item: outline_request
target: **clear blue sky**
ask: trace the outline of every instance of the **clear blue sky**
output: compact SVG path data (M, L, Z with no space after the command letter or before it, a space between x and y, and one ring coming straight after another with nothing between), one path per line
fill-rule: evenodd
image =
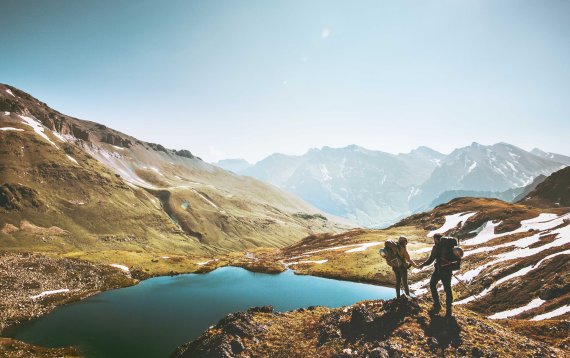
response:
M63 113L99 122L139 138L177 149L185 148L209 161L238 156L254 162L273 152L300 154L312 147L355 145L392 152L404 152L423 144L444 152L476 141L487 144L504 141L529 149L535 147L570 155L570 1L503 0L473 1L346 1L188 0L168 1L0 0L0 80L29 92Z

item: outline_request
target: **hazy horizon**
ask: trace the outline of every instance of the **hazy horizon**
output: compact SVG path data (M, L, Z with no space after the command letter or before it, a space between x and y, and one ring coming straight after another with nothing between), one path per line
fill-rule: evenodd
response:
M187 149L209 162L240 157L254 163L273 153L300 155L312 148L351 146L402 154L422 145L444 153L478 142L485 145L506 142L530 151L533 147L570 156L570 148L562 133L570 132L570 68L567 64L570 53L570 2L496 1L376 2L304 1L172 1L165 5L149 0L116 2L108 0L93 2L22 0L4 0L0 23L0 82L18 87L65 114L101 123L145 141L159 143L169 148Z

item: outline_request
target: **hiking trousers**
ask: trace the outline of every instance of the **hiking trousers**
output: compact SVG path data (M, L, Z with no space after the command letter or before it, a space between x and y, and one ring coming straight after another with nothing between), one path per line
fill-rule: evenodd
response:
M396 290L397 298L401 297L400 296L400 290L402 286L403 286L405 293L409 296L408 276L407 268L401 267L399 268L393 268L394 274L395 272L396 282Z
M448 313L451 313L452 304L453 300L453 295L451 286L452 274L452 270L443 270L438 267L436 267L431 277L430 282L430 288L434 303L435 306L441 306L439 296L437 289L437 285L440 280L443 285L446 296L446 309Z

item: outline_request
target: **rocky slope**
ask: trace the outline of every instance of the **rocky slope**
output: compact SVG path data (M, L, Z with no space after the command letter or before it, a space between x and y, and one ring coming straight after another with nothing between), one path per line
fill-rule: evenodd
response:
M12 326L48 313L57 306L82 299L103 291L128 286L137 282L129 273L120 268L94 264L81 260L52 257L34 253L15 253L0 251L0 295L2 299L0 303L0 335L6 335ZM60 348L54 349L38 347L8 338L0 338L0 356L13 357L73 357L81 355L77 348Z
M554 173L538 185L524 197L519 200L519 202L528 205L542 207L570 207L570 166Z
M228 315L194 341L179 347L171 357L371 357L440 357L445 356L468 357L562 357L565 352L528 338L468 310L459 308L455 319L447 320L439 315L430 314L427 300L405 298L386 301L364 301L351 306L334 309L319 307L311 307L283 313L274 312L271 307L254 308L247 311Z
M106 251L191 254L197 255L260 246L283 246L314 232L337 230L337 224L294 196L251 178L239 176L203 162L187 150L169 150L158 144L146 143L97 123L72 118L56 111L24 92L10 86L0 85L0 248L66 252Z

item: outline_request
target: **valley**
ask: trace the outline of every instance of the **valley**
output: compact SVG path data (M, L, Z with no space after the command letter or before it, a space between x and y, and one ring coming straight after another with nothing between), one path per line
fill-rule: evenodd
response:
M568 258L570 251L569 172L564 156L535 150L531 153L504 143L486 147L475 143L446 156L424 147L399 156L354 146L310 151L305 158L276 155L253 166L231 161L235 171L265 179L268 183L207 164L188 150L170 150L158 144L144 142L101 125L63 115L16 88L0 84L0 272L2 296L1 335L39 317L51 317L55 308L107 291L145 283L153 277L191 273L207 275L238 267L252 272L334 279L337 285L347 281L390 287L394 284L392 270L378 253L386 240L407 236L412 260L426 259L435 232L458 237L466 253L461 268L452 282L459 314L456 336L441 336L428 324L443 324L426 313L429 268L410 271L411 290L416 297L406 301L382 300L368 301L337 309L320 307L275 314L270 308L232 315L201 335L188 336L196 341L180 346L177 355L211 351L219 355L218 348L244 356L274 353L290 343L280 332L288 330L300 338L308 327L317 333L300 340L296 352L308 356L331 355L335 352L350 356L375 350L391 355L413 355L422 352L491 356L507 354L499 344L476 346L476 338L492 331L518 348L510 353L561 356L568 350L570 288ZM8 338L0 338L0 353L15 356L72 356L84 354L75 348L44 348ZM225 331L235 317L248 318L238 325L255 327L245 335ZM379 327L392 327L387 336L378 337L369 332ZM380 178L386 190L369 199ZM380 229L359 227L376 223L379 217L388 227ZM406 345L402 337L417 337L418 345ZM346 198L363 207L355 211ZM209 319L219 320L229 310ZM324 210L321 199L331 205ZM388 202L389 208L375 205Z

